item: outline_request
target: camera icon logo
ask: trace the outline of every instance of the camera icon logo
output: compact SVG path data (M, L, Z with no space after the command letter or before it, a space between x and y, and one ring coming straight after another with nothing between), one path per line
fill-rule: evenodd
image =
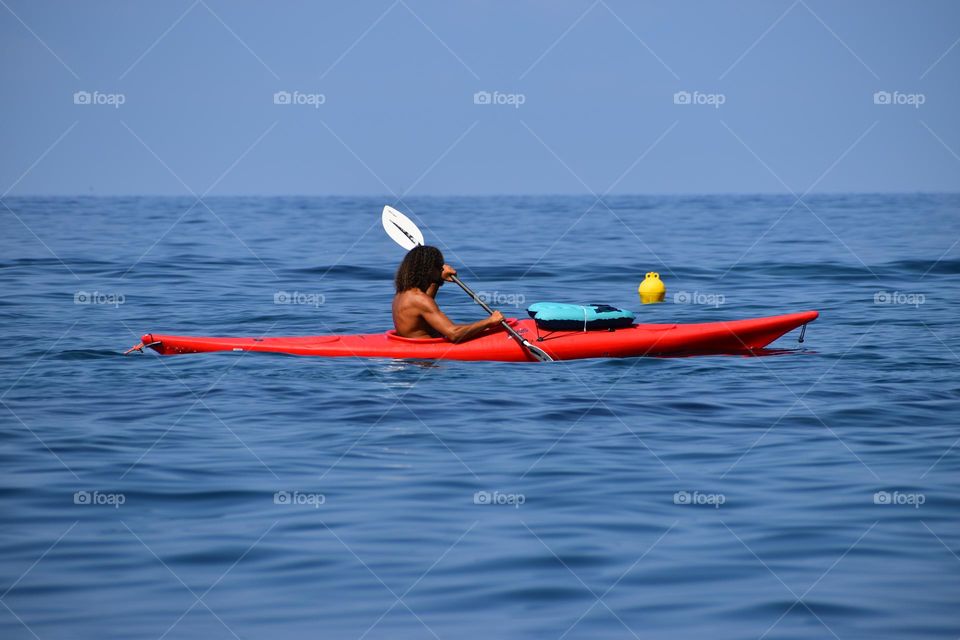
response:
M673 500L674 504L681 505L686 505L691 504L691 494L687 491L677 491L673 496Z
M486 491L479 491L474 493L473 499L473 503L477 505L484 505L491 504L491 496L490 492Z
M873 98L874 104L881 105L888 105L892 103L892 96L890 92L884 91L878 91L873 94Z
M692 100L692 97L690 93L686 91L681 91L674 93L673 98L674 104L682 105L691 104Z
M492 96L490 92L484 91L480 91L473 94L475 95L473 97L474 104L482 105L491 104L492 102Z
M74 504L81 505L87 505L91 504L91 496L90 492L86 491L78 491L73 494L73 500Z
M884 491L879 491L874 494L873 499L874 504L881 505L891 504L891 493Z
M286 505L291 504L291 496L290 492L286 491L279 491L274 493L273 500L274 504L281 505Z
M292 96L290 92L284 91L278 91L273 94L273 100L274 104L281 105L286 105L291 104L292 100Z
M81 105L88 105L92 103L92 96L90 92L86 91L78 91L73 94L73 100L74 104Z
M274 294L274 304L288 304L292 301L289 293L285 291L279 291Z

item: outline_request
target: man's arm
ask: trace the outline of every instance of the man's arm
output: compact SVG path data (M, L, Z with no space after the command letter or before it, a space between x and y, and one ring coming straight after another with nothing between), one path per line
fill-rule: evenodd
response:
M426 295L420 297L421 315L431 328L451 342L456 343L465 341L490 328L497 326L503 319L502 314L497 310L487 318L470 324L461 325L453 322L442 312L432 297Z

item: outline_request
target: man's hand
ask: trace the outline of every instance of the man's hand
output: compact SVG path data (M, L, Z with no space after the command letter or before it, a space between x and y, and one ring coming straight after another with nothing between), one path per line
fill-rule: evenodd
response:
M500 323L504 321L504 316L500 311L496 310L489 316L488 321L491 327L499 325Z
M445 281L451 281L451 276L457 275L457 272L454 268L447 264L444 264L442 270L441 279Z

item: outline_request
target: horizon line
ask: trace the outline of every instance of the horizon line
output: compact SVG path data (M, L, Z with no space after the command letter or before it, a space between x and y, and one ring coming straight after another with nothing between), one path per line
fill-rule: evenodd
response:
M409 194L401 198L387 194L325 193L237 193L213 194L200 197L193 194L135 193L41 193L8 194L0 197L0 200L16 198L190 198L202 200L220 198L353 198L378 199L387 202L399 202L407 198L474 198L579 197L600 199L611 197L695 197L718 196L780 196L800 198L815 196L830 196L853 195L861 196L880 195L960 195L960 191L932 190L890 191L817 191L798 196L793 193L782 191L676 192L636 192L614 193L599 196L585 192L542 192L470 193L448 194L437 193Z

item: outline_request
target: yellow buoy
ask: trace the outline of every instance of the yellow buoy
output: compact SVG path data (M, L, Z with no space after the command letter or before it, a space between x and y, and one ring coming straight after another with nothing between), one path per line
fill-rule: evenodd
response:
M664 283L660 279L660 275L656 272L648 272L644 280L638 287L638 292L642 303L646 304L662 302L665 296L666 290Z

